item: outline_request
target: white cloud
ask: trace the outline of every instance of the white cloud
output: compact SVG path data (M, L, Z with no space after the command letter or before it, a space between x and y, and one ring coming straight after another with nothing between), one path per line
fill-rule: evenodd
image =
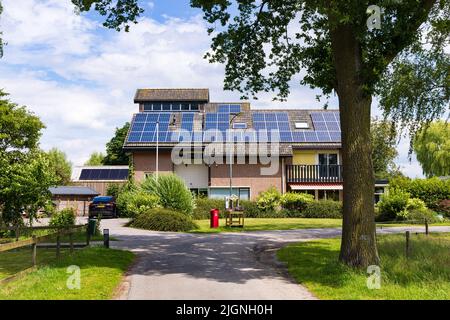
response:
M214 101L237 101L241 94L222 91L224 71L223 66L210 64L202 58L211 43L200 15L184 19L168 17L162 22L145 17L127 33L104 29L101 24L84 14L76 15L71 1L49 0L1 0L5 10L0 21L0 27L8 44L0 69L0 86L11 94L11 99L27 106L42 118L47 126L42 139L43 148L57 147L65 151L76 166L82 164L92 151L103 151L105 144L112 136L115 128L130 120L131 114L138 109L132 101L136 88L149 87L209 87ZM258 101L251 101L254 107L265 108L318 108L323 105L315 100L317 92L305 87L298 87L298 76L288 102L272 102L271 94L261 94ZM398 163L404 163L405 171L415 175L417 171L417 165L408 166L401 156ZM150 0L147 5L151 11L155 5ZM331 107L337 107L337 99L333 98Z

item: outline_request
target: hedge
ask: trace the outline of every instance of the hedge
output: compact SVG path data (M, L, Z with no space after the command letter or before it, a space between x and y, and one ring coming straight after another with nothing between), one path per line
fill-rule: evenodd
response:
M435 178L424 179L420 179L398 178L392 179L389 184L389 188L400 189L404 191L409 193L411 198L416 198L420 199L425 202L428 208L437 211L441 211L439 204L444 200L450 199L450 180L444 180L434 177Z
M192 230L197 229L198 227L189 216L184 213L179 212L167 209L159 208L155 208L139 214L131 221L130 226L132 227L149 230L160 231L186 232Z

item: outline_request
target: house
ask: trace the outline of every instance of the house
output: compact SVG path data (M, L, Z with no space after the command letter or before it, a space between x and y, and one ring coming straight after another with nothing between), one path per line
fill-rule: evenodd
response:
M95 197L99 195L98 192L90 188L82 186L58 186L49 188L51 195L52 201L57 211L67 208L71 208L75 209L78 216L83 216L88 215L88 210L89 202Z
M338 110L303 110L299 109L273 110L252 109L249 103L241 102L210 102L209 89L138 89L133 100L138 106L138 112L131 118L131 125L123 148L131 154L135 179L140 182L148 175L172 172L183 178L187 186L196 194L207 195L212 198L222 198L231 194L237 195L242 199L255 199L259 193L272 186L283 193L290 191L311 193L317 199L342 199L342 167L340 122Z
M107 195L107 190L109 185L114 184L122 185L128 181L129 171L129 166L115 165L113 166L78 166L73 168L71 179L71 184L75 186L84 186L94 190L100 195L104 196Z

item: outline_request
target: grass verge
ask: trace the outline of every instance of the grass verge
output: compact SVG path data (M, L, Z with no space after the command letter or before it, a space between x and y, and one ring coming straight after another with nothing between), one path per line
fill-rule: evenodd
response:
M190 231L196 233L209 233L232 232L252 231L275 230L290 230L295 229L318 228L330 228L339 227L343 224L341 219L326 219L304 218L246 218L244 228L231 228L225 227L225 219L220 219L219 225L220 227L216 229L210 229L210 220L198 220L194 221L199 225L199 229Z
M450 299L450 234L441 234L435 233L428 236L421 234L411 234L411 256L407 260L405 256L405 239L404 234L378 235L378 248L381 260L381 289L368 289L366 284L368 275L365 271L354 270L338 262L340 239L331 239L306 242L290 245L278 251L278 258L286 263L290 274L300 283L305 286L314 294L321 299L384 299L388 300L407 299Z
M68 252L62 252L62 259L56 262L54 249L42 249L38 253L39 269L6 284L0 286L0 300L9 299L15 300L19 299L32 300L87 300L110 299L121 280L124 273L135 257L131 252L100 247L91 247L75 251L71 256ZM0 277L8 276L15 270L20 271L32 259L29 251L21 250L17 252L7 252L10 256L3 256L0 260ZM66 283L70 275L67 271L67 267L73 265L80 266L81 282L80 289L69 290Z

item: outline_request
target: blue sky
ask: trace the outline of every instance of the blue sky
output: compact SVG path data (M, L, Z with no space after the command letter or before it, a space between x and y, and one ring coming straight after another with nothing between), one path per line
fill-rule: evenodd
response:
M0 28L7 43L3 57L0 61L0 87L11 94L11 100L27 106L42 118L47 127L42 138L42 148L47 150L54 146L64 151L74 165L82 165L93 151L104 151L105 144L112 136L116 127L124 124L138 108L132 103L136 88L149 87L209 87L213 101L237 101L240 94L222 91L224 71L223 66L210 64L202 58L209 48L210 40L200 11L189 7L189 1L175 0L164 0L142 1L146 10L145 14L129 33L119 33L101 27L101 17L93 13L76 15L70 0L2 0L4 11L0 19ZM315 97L319 92L298 85L299 76L293 83L292 92L287 102L273 102L270 94L262 94L257 101L250 101L255 108L321 108ZM403 139L398 146L400 155L397 161L404 173L412 177L421 176L420 165L414 160L410 163L407 158L408 141ZM331 107L337 108L337 99L332 99ZM380 114L375 103L372 114Z

